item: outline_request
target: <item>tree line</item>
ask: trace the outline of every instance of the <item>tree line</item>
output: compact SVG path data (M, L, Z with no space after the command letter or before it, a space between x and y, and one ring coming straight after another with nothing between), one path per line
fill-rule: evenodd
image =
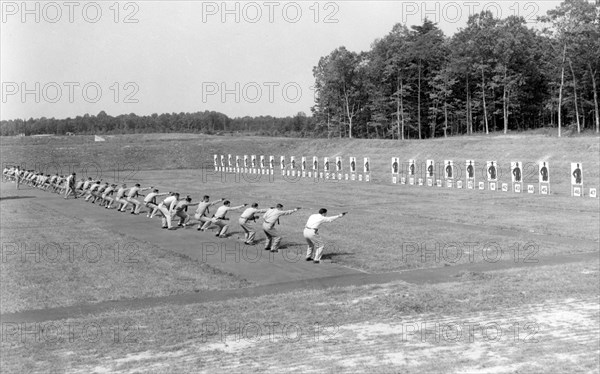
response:
M191 113L174 113L154 114L147 116L139 116L133 113L113 117L102 111L97 115L91 115L87 114L73 118L60 119L50 118L5 120L0 122L0 136L48 134L62 135L73 134L118 134L141 133L166 133L171 132L186 133L198 133L228 135L236 133L270 136L287 136L304 137L315 136L312 118L308 117L301 112L292 117L277 118L269 116L230 118L222 113L210 111Z
M369 51L358 53L340 47L320 59L313 71L317 96L313 112L317 127L334 136L368 138L429 138L459 134L487 133L494 131L524 130L545 127L558 127L559 137L564 126L572 126L579 132L586 128L600 129L597 82L600 65L600 12L596 6L584 0L568 0L538 19L541 29L529 28L522 17L512 16L500 20L488 11L470 16L467 25L451 37L446 37L437 25L426 19L423 24L410 27L397 23L390 33L374 42Z

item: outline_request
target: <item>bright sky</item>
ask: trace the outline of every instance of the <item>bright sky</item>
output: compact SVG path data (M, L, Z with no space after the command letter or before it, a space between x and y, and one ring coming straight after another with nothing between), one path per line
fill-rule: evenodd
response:
M420 25L425 17L437 23L448 36L465 26L469 15L487 9L502 17L519 14L535 25L535 17L559 5L560 1L300 1L293 2L265 1L224 2L220 1L111 1L83 2L66 0L53 2L21 1L1 1L2 13L0 36L0 70L2 86L1 119L50 117L60 118L73 117L87 113L95 115L102 110L111 115L134 113L141 115L216 110L231 117L264 115L291 116L300 111L309 114L314 101L312 69L321 57L342 45L353 51L367 51L373 41L387 34L396 23Z

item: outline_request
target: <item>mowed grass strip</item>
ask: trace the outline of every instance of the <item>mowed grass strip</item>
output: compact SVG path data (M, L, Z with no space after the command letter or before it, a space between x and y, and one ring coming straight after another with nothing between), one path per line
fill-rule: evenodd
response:
M498 193L492 197L485 191L458 191L421 187L393 186L327 181L314 181L306 179L259 176L237 176L230 174L213 174L203 177L203 170L172 170L163 172L142 172L138 175L147 184L188 194L196 201L206 193L214 199L222 197L230 199L233 205L257 202L265 209L281 202L286 210L299 206L303 209L292 215L282 217L278 229L284 238L283 242L302 251L306 248L302 232L308 217L323 207L329 209L329 216L348 210L348 215L331 223L322 224L320 233L326 243L324 259L369 272L399 271L407 269L446 266L462 263L509 261L543 261L543 257L558 254L598 251L600 213L596 202L566 197L548 197ZM243 235L236 219L232 219L230 232L235 235ZM258 224L258 238L262 240L264 236ZM230 217L238 218L239 213L231 212Z
M114 233L93 225L88 225L76 217L68 216L68 204L79 202L65 201L65 211L57 214L31 199L9 199L1 202L1 220L2 261L0 267L1 312L3 313L123 299L170 295L212 289L247 287L247 282L201 263L160 248L138 238ZM100 209L100 207L90 204L91 208ZM152 222L159 228L159 222ZM90 208L90 215L94 214Z
M195 305L156 308L134 312L110 313L76 320L51 322L37 326L47 334L19 335L16 326L6 335L2 345L2 365L4 372L46 372L69 367L71 372L186 372L200 370L210 372L282 371L288 369L299 372L361 372L368 368L375 372L406 370L416 373L443 372L509 372L517 370L532 372L593 372L598 370L598 297L599 265L595 262L481 273L464 272L453 283L419 286L402 283L311 291ZM485 332L477 327L470 338L467 326L474 323L491 328ZM430 329L429 335L421 336L422 322ZM457 324L462 327L462 336L457 338ZM69 336L65 326L74 326ZM86 326L88 335L82 335Z

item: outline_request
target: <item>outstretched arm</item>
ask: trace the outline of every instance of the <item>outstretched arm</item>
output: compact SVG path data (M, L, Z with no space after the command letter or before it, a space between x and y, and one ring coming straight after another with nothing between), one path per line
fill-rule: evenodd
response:
M323 218L323 222L331 222L337 219L342 217L348 213L346 212L340 214L335 216L325 217Z
M292 210L284 211L279 212L279 216L288 215L290 215L301 209L302 208L298 207Z

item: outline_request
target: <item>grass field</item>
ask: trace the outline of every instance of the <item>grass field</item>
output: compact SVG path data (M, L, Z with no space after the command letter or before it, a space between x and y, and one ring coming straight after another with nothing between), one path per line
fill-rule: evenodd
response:
M585 188L600 186L600 143L597 137L554 138L538 135L451 138L423 141L386 141L224 137L177 134L108 136L105 143L93 143L90 136L0 139L3 164L16 163L116 180L192 195L195 202L203 194L231 199L233 205L256 202L265 208L281 201L287 210L300 205L304 209L280 220L284 247L279 257L251 261L242 254L262 247L236 247L241 231L233 212L229 239L219 239L191 228L162 232L158 220L123 215L80 201L65 201L57 195L3 183L0 192L2 259L0 270L2 329L2 372L142 373L217 372L400 372L422 373L597 372L600 339L599 260L557 264L551 259L585 252L599 253L600 219L598 199L569 197L570 162L583 162ZM548 160L551 166L551 195L394 185L390 183L389 161L392 156L409 159L498 161L505 173L500 182L509 182L508 167L511 161L533 162ZM288 156L371 157L373 183L283 178L276 172L274 178L215 173L211 168L214 153ZM321 228L327 247L322 265L289 260L302 257L306 247L301 233L307 218L323 206L333 214L349 210L349 215ZM377 273L437 271L460 266L462 270L448 280L431 284L405 281L370 285L369 277ZM221 292L246 288L251 296L204 301L205 292ZM147 298L187 297L197 293L198 301L150 304ZM283 284L314 281L330 286L284 291ZM362 286L334 283L335 278L365 274ZM22 313L46 309L48 317L37 320ZM260 287L280 285L283 291L263 294ZM526 183L537 183L537 171L524 175ZM220 252L206 256L205 249L218 247ZM115 307L93 308L115 301ZM131 308L116 307L126 301Z

